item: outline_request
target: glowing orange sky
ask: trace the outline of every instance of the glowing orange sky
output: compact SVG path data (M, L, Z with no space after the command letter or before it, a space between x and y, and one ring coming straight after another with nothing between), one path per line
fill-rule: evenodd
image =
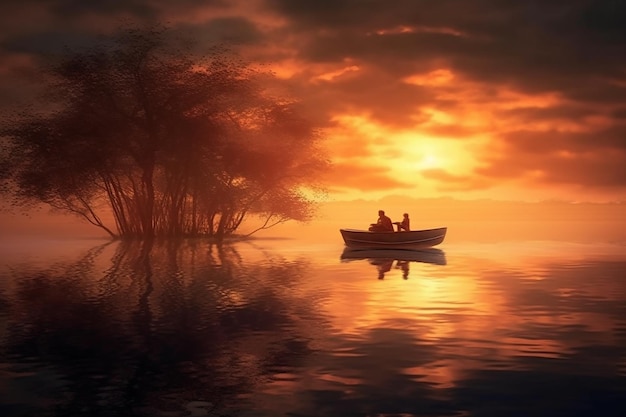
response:
M45 3L11 0L0 4L1 42L0 108L9 108L32 99L38 74L32 70L41 57L62 51L66 46L81 48L101 33L113 33L122 22L136 24L165 21L176 31L192 36L201 47L225 42L251 62L276 74L277 84L299 98L327 138L326 145L335 167L324 178L332 199L377 198L390 194L424 197L486 198L526 200L619 201L626 200L626 56L625 7L621 2L585 0L579 2L489 1L460 3L449 0L426 2L408 0L359 2L355 1L279 0L176 2L161 0L103 1L86 4L64 1Z

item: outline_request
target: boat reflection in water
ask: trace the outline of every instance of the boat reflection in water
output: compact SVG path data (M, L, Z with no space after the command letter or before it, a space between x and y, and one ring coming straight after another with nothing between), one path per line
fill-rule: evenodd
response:
M345 247L341 255L341 261L346 262L360 260L368 260L370 264L375 265L378 271L378 279L384 279L385 273L389 272L393 268L402 270L402 275L403 279L408 279L411 262L441 265L446 265L446 261L445 252L440 249L429 248L418 250L369 249L356 249Z

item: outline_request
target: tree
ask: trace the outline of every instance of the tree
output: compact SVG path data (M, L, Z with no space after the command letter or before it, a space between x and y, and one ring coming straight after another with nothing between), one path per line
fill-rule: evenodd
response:
M21 205L36 201L79 216L114 236L146 238L160 236L207 235L220 238L234 233L248 215L265 216L265 228L290 219L308 220L314 203L301 192L303 187L315 187L315 177L328 164L321 149L319 132L297 111L298 102L273 96L261 81L269 75L257 72L222 49L215 48L205 57L196 57L185 49L173 48L167 28L144 31L130 30L111 42L96 46L86 52L67 54L46 72L49 92L40 111L24 112L6 120L2 132L5 139L0 164L0 175ZM108 225L105 218L111 218L115 225Z

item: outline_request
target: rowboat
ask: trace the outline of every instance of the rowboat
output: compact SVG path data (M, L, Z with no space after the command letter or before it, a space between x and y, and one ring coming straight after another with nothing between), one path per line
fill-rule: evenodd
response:
M351 229L340 229L345 245L351 248L372 249L417 249L435 246L443 242L447 231L446 227L440 228L398 232L392 231L377 232L371 231Z
M379 260L388 260L406 262L417 262L441 265L447 265L445 253L441 249L433 248L427 248L414 250L398 249L361 249L346 247L341 254L340 258L342 262L348 262L360 260L369 260L371 264Z

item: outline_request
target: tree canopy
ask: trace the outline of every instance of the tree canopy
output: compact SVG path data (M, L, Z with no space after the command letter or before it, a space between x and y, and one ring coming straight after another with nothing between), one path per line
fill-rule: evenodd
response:
M328 163L320 145L321 135L299 111L297 100L275 96L262 81L270 75L255 70L225 50L216 48L202 58L180 48L172 48L167 29L145 31L132 30L110 42L105 42L87 51L68 53L45 72L48 94L34 107L4 121L0 176L18 204L42 202L60 210L76 214L113 236L145 238L155 236L189 236L206 235L220 238L235 232L248 215L264 218L261 229L291 219L304 221L310 219L315 203L302 192L303 187L315 187L315 177Z

